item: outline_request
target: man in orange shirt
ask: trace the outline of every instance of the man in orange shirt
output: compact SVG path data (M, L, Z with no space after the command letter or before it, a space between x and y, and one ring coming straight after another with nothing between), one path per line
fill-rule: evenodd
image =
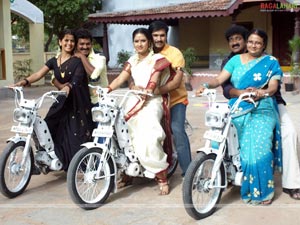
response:
M185 131L186 108L188 103L188 95L185 87L182 68L183 69L185 65L185 61L183 56L179 49L176 48L167 44L167 40L168 26L164 22L158 21L154 21L149 25L148 29L152 35L153 47L155 53L159 53L163 55L171 64L170 68L173 79L172 79L163 86L158 89L156 94L164 94L169 93L170 97L171 130L174 138L173 138L176 150L178 155L178 159L180 166L182 170L182 176L184 176L187 169L191 160L191 156L190 145L188 137Z

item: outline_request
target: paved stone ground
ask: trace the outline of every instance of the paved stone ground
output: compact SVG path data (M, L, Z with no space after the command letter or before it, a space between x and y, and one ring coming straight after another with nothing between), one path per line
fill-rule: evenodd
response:
M226 190L222 197L218 210L211 217L198 221L193 220L185 211L182 200L182 179L180 175L180 167L170 180L171 186L171 193L167 196L159 196L157 184L152 180L136 179L133 186L121 190L117 193L110 196L105 205L95 210L85 211L73 204L68 193L66 183L66 174L62 172L51 173L47 175L33 176L27 189L23 194L13 199L8 199L0 194L0 224L5 225L85 225L89 224L110 225L149 225L157 224L162 225L187 225L191 224L212 225L263 225L267 224L282 225L299 224L300 216L300 202L292 199L282 192L281 187L280 175L276 174L275 184L276 188L276 198L271 206L250 206L245 204L240 200L239 189L235 187ZM194 129L190 139L193 158L197 149L203 145L204 120L203 116L206 109L206 99L191 97L194 92L189 92L190 103L188 107L187 116ZM0 100L0 153L5 146L5 141L13 134L9 131L12 124L12 112L14 108L13 98L8 97ZM288 109L299 134L300 123L299 114L300 100L299 96L284 92L284 97L288 103ZM25 94L33 98L37 97L43 92L52 88L48 86L43 87L32 87L25 90ZM42 114L47 111L48 102L42 110ZM223 97L219 94L218 99L224 101Z

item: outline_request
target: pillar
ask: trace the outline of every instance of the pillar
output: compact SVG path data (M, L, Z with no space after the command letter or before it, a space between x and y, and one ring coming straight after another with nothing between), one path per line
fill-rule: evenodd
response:
M108 63L110 59L109 53L108 40L107 24L105 22L103 25L103 52L106 58L106 62Z
M6 0L0 0L0 49L2 54L0 54L0 65L1 63L0 70L0 86L4 86L13 83L13 66L12 49L11 28L10 1ZM1 64L3 63L4 65ZM2 73L4 72L5 74Z
M297 11L295 18L295 24L294 31L294 35L300 36L300 13L298 12Z
M32 60L31 66L32 72L36 72L37 71L45 64L44 59L44 24L36 23L29 23L30 51L30 57ZM45 83L45 79L41 79L40 81L34 83L34 85L40 85Z

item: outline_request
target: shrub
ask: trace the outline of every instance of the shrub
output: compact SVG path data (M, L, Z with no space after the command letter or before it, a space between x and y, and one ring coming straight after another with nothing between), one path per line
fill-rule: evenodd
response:
M118 67L123 67L125 62L130 58L131 54L129 51L126 51L122 49L122 50L117 53L117 61Z
M32 72L31 66L32 60L30 59L26 59L24 60L17 60L13 63L13 67L14 73L13 71L14 77L14 81L16 82L25 78L29 76Z
M190 75L192 75L192 71L191 68L192 64L196 61L196 56L195 49L191 47L188 48L183 51L183 55L185 60L185 68L186 72Z

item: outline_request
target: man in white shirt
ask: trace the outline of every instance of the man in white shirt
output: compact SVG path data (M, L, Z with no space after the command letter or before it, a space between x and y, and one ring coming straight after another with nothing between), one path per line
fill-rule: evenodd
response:
M96 86L100 85L102 87L107 87L108 85L107 73L106 60L105 56L95 53L92 47L92 36L90 32L86 29L80 28L75 33L75 37L77 41L75 56L81 58L85 70L89 77L89 84ZM97 104L97 96L94 91L91 88L90 91L91 100L92 104Z

